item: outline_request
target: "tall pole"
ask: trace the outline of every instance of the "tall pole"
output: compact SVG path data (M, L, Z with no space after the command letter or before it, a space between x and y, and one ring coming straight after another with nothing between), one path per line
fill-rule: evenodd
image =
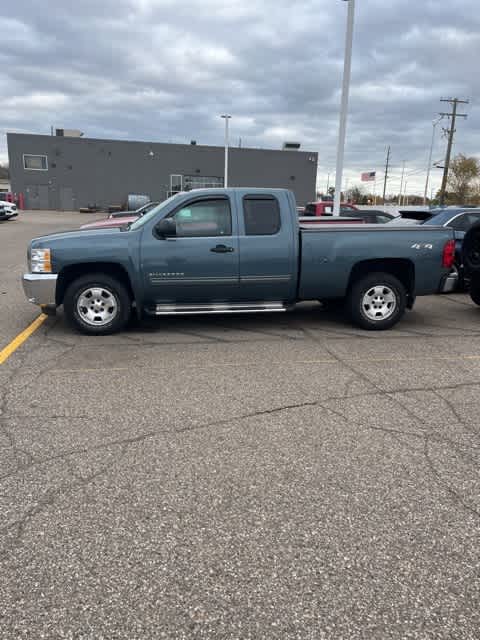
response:
M330 184L330 173L328 173L327 178L327 184L326 195L328 196Z
M430 148L429 155L426 180L424 195L424 207L427 204L428 192L432 162L433 150L435 138L436 128L439 122L443 119L441 115L438 119L432 122L432 136Z
M404 178L405 168L405 161L403 161L402 166L402 170L400 188L400 193L398 205L399 203L401 206L402 191Z
M384 182L383 197L383 204L385 205L386 190L388 174L390 155L390 146L388 146L387 153Z
M339 129L337 155L336 166L335 189L333 215L340 215L341 193L344 160L344 156L346 132L348 109L349 94L351 73L351 66L355 9L355 0L346 0L348 4L347 26L346 35L344 64L342 94Z
M224 172L224 187L227 188L228 186L228 171L229 149L229 120L232 115L224 114L220 116L225 120L225 149Z
M468 104L468 101L463 101L455 98L453 99L441 99L441 102L447 102L453 105L453 109L452 113L441 113L440 116L451 118L451 125L448 131L448 142L444 166L444 170L439 200L439 204L442 206L445 202L445 196L446 192L451 154L455 130L456 117L461 117L466 118L467 114L458 114L457 111L458 104Z

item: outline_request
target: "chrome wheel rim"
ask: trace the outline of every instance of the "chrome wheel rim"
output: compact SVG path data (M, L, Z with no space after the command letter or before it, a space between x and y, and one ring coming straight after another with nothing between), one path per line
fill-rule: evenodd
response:
M113 321L118 313L118 303L114 294L104 287L89 287L80 293L78 297L76 306L79 317L89 326L103 326Z
M362 301L362 311L367 318L372 321L383 321L391 317L397 308L397 299L395 293L390 287L383 285L378 285L368 289L364 295Z

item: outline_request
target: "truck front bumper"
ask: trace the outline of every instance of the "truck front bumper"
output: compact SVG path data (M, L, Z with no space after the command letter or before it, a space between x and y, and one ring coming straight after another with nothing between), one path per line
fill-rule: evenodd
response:
M29 273L23 275L22 282L24 291L28 301L39 306L47 313L52 313L56 308L56 294L57 274L43 273Z

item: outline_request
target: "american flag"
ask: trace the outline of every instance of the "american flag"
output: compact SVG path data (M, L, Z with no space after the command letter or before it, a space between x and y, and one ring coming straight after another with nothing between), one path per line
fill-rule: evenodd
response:
M376 178L376 171L371 171L373 172L366 172L361 174L361 181L363 182L374 181Z

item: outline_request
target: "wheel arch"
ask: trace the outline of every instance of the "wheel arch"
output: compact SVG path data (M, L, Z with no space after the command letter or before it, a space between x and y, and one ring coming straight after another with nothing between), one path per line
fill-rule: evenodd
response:
M379 272L386 273L395 277L402 283L405 288L407 295L407 307L412 308L415 297L415 266L412 260L401 258L382 258L380 259L372 259L361 261L355 264L350 273L347 288L347 295L351 290L352 286L362 278L370 274Z
M132 301L136 301L134 291L130 277L126 269L121 265L117 263L105 262L88 262L86 263L79 263L64 267L60 272L58 276L56 290L56 302L57 306L63 304L65 293L69 285L77 278L92 273L100 273L105 274L118 280L126 287Z

